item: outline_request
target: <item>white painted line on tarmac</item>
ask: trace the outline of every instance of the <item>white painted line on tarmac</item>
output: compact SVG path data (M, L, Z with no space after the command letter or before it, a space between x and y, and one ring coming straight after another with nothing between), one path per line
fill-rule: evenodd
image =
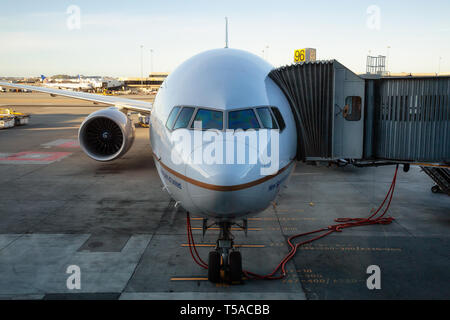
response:
M80 146L78 140L70 139L58 139L41 145L45 148L57 147L60 148L77 148Z

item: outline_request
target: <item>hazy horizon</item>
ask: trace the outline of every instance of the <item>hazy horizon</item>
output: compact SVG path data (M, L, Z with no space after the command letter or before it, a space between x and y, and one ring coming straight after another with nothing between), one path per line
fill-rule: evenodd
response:
M36 77L42 74L91 74L115 77L141 77L141 44L143 48L143 76L150 74L152 63L154 72L171 72L183 61L200 52L224 46L225 32L224 16L228 16L230 47L249 51L267 60L276 67L292 63L295 49L310 47L317 48L317 59L336 59L356 73L365 72L366 55L388 55L388 70L393 72L424 73L450 73L450 22L448 18L450 2L440 0L427 3L416 1L345 1L335 2L319 0L312 3L305 1L281 1L277 3L251 0L226 2L198 0L194 1L131 1L124 3L105 1L45 1L3 1L0 16L0 41L2 45L0 52L0 75L6 77Z

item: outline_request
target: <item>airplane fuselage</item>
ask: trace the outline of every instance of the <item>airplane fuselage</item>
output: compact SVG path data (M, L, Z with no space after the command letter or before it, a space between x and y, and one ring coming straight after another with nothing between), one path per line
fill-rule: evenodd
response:
M263 211L273 202L281 188L286 182L295 165L296 145L296 128L288 101L280 89L268 76L273 67L259 57L244 51L226 48L208 51L189 59L174 71L165 81L156 96L150 120L150 139L158 172L165 188L180 205L189 212L219 220L231 220Z

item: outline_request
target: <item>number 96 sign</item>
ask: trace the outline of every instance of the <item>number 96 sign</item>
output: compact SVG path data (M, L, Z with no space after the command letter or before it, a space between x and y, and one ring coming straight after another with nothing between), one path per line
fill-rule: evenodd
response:
M304 62L306 60L305 49L298 49L300 50L295 50L294 57L294 62Z

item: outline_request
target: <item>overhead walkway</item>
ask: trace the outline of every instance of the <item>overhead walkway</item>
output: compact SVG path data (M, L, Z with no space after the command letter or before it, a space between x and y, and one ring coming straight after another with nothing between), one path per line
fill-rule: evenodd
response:
M446 191L450 182L447 168L450 163L450 76L411 76L385 77L369 75L359 76L335 60L329 60L295 64L274 69L269 75L279 86L285 94L291 106L296 123L298 136L297 159L301 161L328 161L360 165L406 164L423 163L427 168L423 170L434 180L441 190ZM443 170L435 167L428 168L427 164L444 164Z
M269 75L281 88L289 100L298 128L298 160L335 160L342 159L365 160L385 160L407 162L427 162L450 163L450 76L440 77L360 77L335 60L297 64L274 69Z

